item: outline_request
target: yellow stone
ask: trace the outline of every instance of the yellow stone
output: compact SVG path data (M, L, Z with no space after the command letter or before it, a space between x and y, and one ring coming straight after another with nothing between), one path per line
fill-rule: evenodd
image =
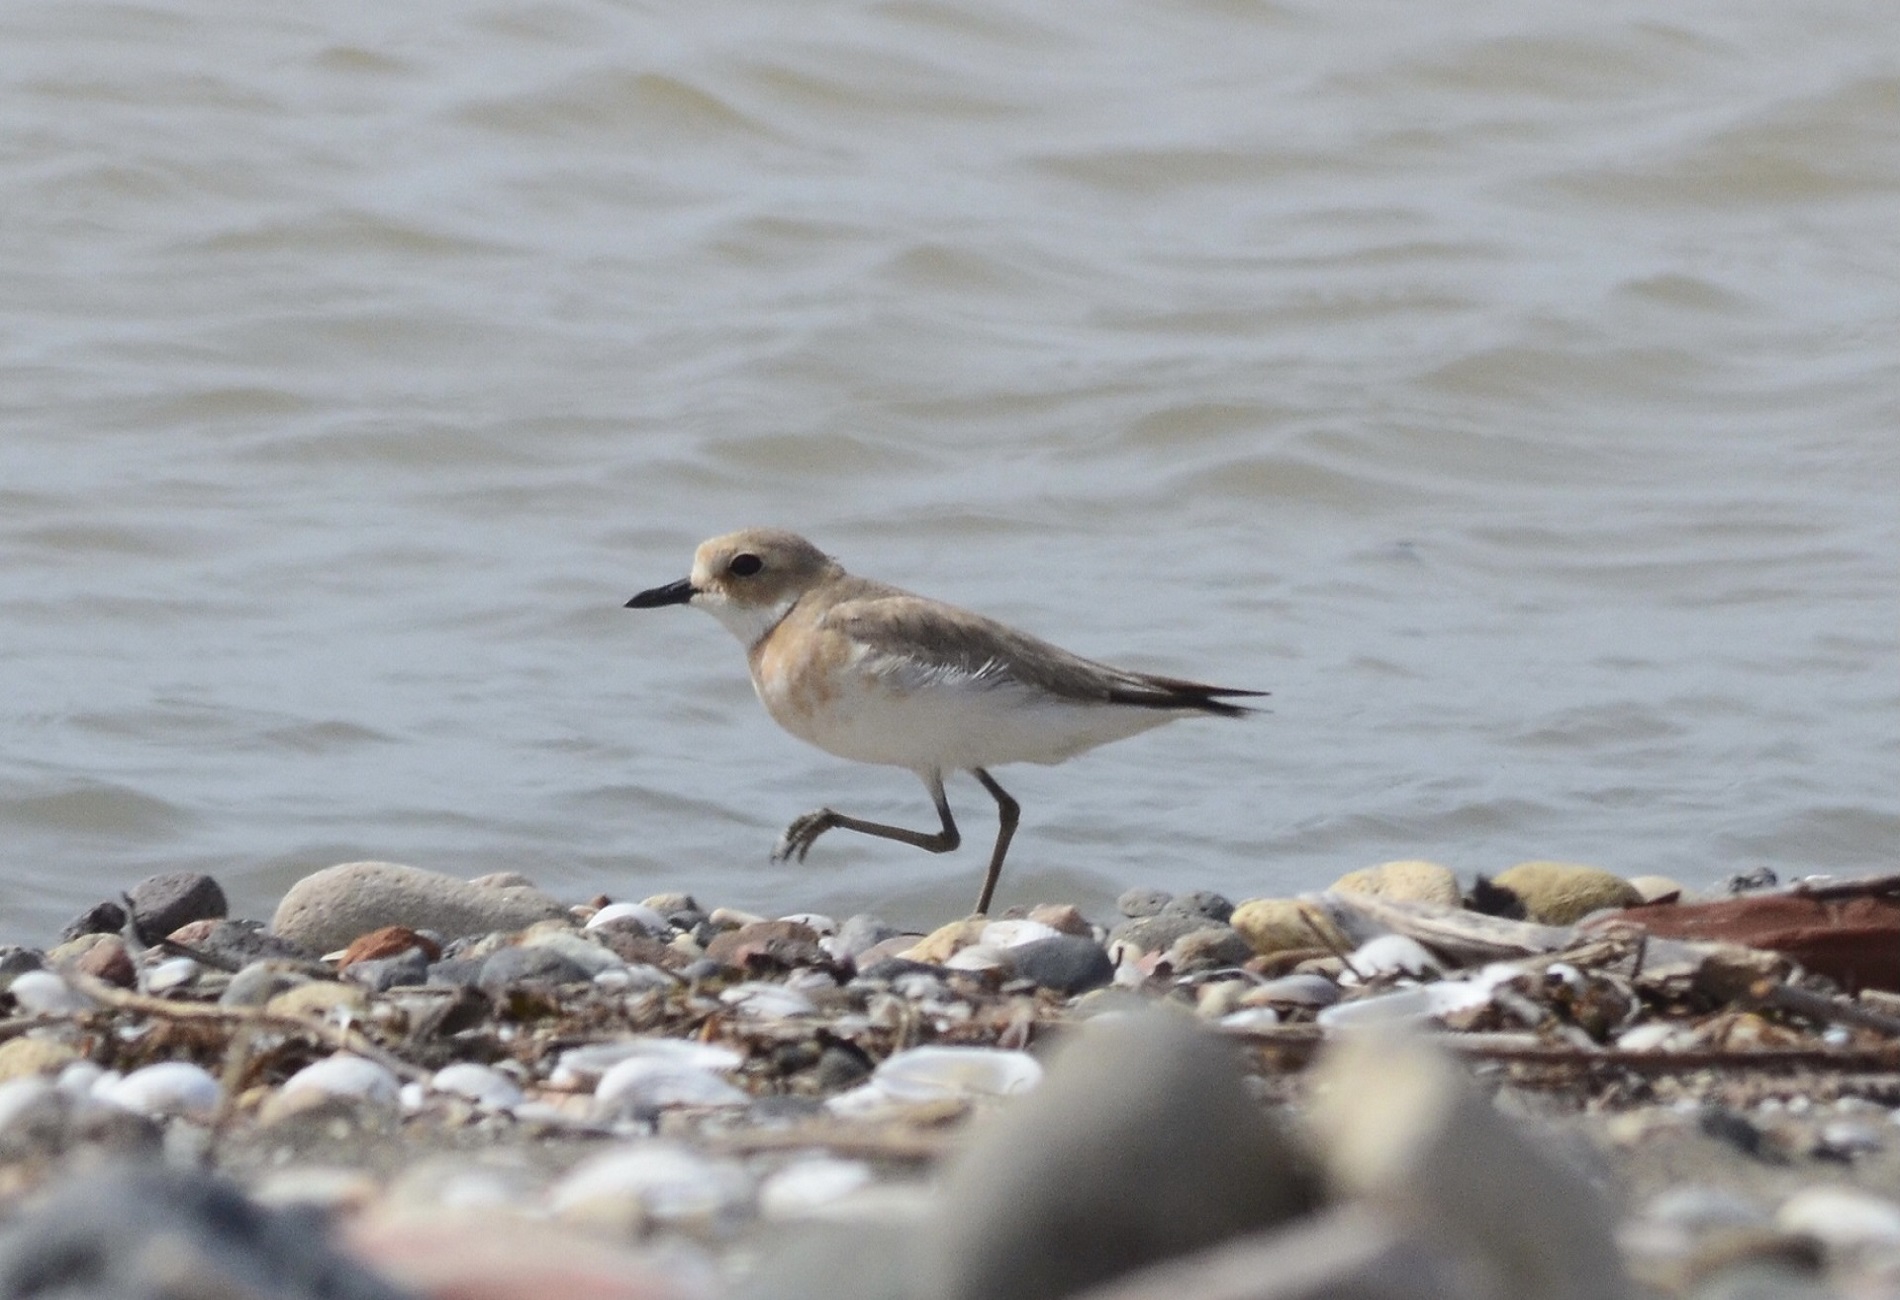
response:
M80 1057L75 1047L55 1039L26 1035L0 1043L0 1081L54 1074Z
M1455 874L1445 866L1425 860L1396 860L1348 873L1337 880L1331 887L1335 891L1362 894L1397 900L1418 901L1456 908L1461 906L1461 894Z
M904 959L940 965L962 949L976 943L984 928L989 922L987 917L973 916L941 926L901 954Z
M1352 946L1320 906L1302 900L1262 898L1244 901L1235 908L1229 923L1249 944L1258 955L1306 949L1349 950Z
M1625 879L1599 867L1554 861L1530 861L1517 864L1498 874L1492 882L1514 893L1523 903L1529 920L1552 925L1569 925L1600 909L1638 906L1643 900L1639 892Z

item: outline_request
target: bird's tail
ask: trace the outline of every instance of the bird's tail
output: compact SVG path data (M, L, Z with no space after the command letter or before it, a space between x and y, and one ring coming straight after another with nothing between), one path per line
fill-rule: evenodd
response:
M1257 710L1228 702L1231 698L1264 698L1269 692L1222 687L1162 676L1130 674L1127 686L1111 688L1107 697L1110 703L1165 710L1194 710L1217 716L1238 718Z

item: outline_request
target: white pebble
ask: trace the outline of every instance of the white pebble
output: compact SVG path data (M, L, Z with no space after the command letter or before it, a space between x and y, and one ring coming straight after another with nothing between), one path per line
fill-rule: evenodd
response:
M142 987L149 993L156 995L189 986L197 979L201 969L199 963L188 957L179 956L162 961L145 972L141 979Z
M223 1098L223 1089L217 1079L201 1067L187 1062L163 1062L138 1069L126 1076L104 1075L93 1086L93 1097L136 1113L157 1117L179 1116L207 1121L214 1116Z
M435 1091L465 1098L485 1109L507 1110L519 1105L524 1096L522 1089L510 1076L495 1068L472 1062L459 1062L438 1070L429 1083Z
M1615 1041L1615 1046L1621 1050L1640 1052L1660 1051L1676 1046L1680 1037L1678 1027L1664 1022L1653 1022L1636 1026L1620 1034Z
M564 1090L588 1089L598 1084L604 1074L621 1062L635 1058L664 1059L686 1068L725 1072L738 1069L743 1063L744 1057L733 1049L713 1044L657 1037L635 1037L614 1042L593 1044L563 1051L548 1080L553 1087Z
M759 1188L758 1200L761 1213L768 1218L781 1219L805 1218L820 1214L845 1197L871 1184L873 1180L872 1170L864 1162L820 1156L801 1160L782 1169L767 1178Z
M69 986L60 976L49 970L26 971L15 977L9 989L19 1009L29 1015L57 1015L77 1013L96 1009L97 1004L91 998Z
M689 1222L718 1223L736 1218L749 1205L751 1184L737 1165L711 1160L685 1148L665 1142L641 1142L602 1154L576 1167L549 1190L549 1205L559 1215L583 1218L649 1219L660 1224Z
M1843 1187L1813 1186L1796 1193L1783 1203L1776 1215L1776 1225L1786 1231L1806 1234L1833 1248L1844 1249L1900 1243L1900 1206L1885 1198Z
M75 1101L91 1097L93 1089L106 1072L101 1066L89 1060L80 1060L71 1063L62 1069L56 1079L56 1086L62 1094Z
M1277 1026L1282 1022L1278 1012L1268 1007L1255 1007L1234 1011L1220 1018L1218 1024L1225 1029L1243 1031Z
M733 986L720 994L720 1001L735 1008L743 1017L782 1018L814 1015L818 1009L810 998L798 990L767 982L749 982Z
M1346 958L1347 974L1343 979L1355 976L1360 980L1388 976L1404 976L1419 977L1442 973L1444 967L1422 944L1406 936L1394 934L1379 935L1361 945Z
M671 934L671 928L665 917L654 909L639 903L629 902L611 903L597 911L587 922L585 928L591 930L600 928L616 922L631 921L635 923L650 936L664 938Z
M399 1103L400 1082L395 1074L377 1062L348 1053L338 1053L302 1069L285 1082L280 1093L287 1097L302 1093L318 1093L328 1096L355 1099L393 1107Z
M627 1058L611 1068L601 1078L593 1091L598 1111L608 1115L638 1108L661 1108L671 1106L736 1106L750 1103L749 1095L711 1070L675 1060L656 1056Z
M1041 1081L1043 1071L1036 1059L1025 1052L993 1048L926 1045L895 1053L873 1070L872 1083L886 1096L897 1101L913 1102L980 1097L1000 1097L1029 1091Z

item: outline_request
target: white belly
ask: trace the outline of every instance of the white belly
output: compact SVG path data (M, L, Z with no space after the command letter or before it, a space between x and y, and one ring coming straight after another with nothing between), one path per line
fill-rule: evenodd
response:
M823 691L807 691L796 699L755 680L755 687L769 712L787 731L828 752L855 761L902 767L917 772L965 770L1017 762L1056 763L1091 748L1151 729L1188 713L1109 704L1083 704L1055 699L1013 683L987 683L952 678L910 688L845 670L832 675Z

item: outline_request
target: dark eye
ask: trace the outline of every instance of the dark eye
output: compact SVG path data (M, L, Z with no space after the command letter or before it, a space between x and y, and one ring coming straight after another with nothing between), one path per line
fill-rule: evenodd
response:
M763 562L758 555L750 553L741 553L731 560L728 567L730 572L736 576L747 577L755 575L763 568Z

